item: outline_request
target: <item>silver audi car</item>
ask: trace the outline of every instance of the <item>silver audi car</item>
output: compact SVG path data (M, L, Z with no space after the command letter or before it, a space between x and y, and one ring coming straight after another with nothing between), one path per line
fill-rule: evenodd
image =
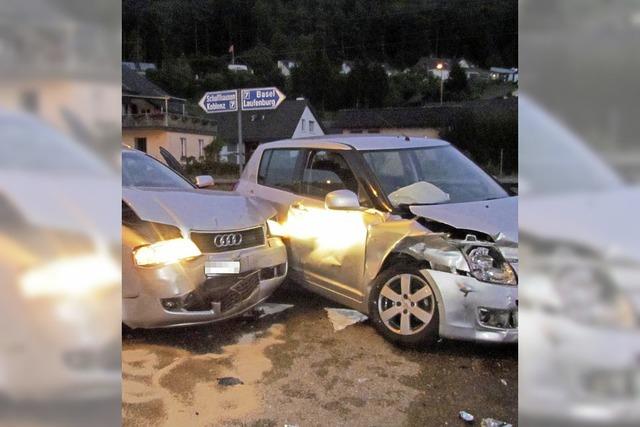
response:
M123 188L122 227L123 323L132 328L156 328L212 322L230 318L244 313L269 297L287 275L287 258L286 249L281 239L270 234L266 220L277 212L265 202L233 193L197 188L213 185L213 179L208 176L197 177L197 187L171 168L142 152L124 148L122 154L122 184Z
M269 219L272 232L284 237L289 249L290 277L317 293L369 315L377 329L389 340L408 345L423 343L439 336L478 341L517 342L518 306L517 197L512 196L478 166L445 141L422 138L338 135L298 140L287 140L260 145L250 159L238 185L237 192L270 201L278 211L278 217Z

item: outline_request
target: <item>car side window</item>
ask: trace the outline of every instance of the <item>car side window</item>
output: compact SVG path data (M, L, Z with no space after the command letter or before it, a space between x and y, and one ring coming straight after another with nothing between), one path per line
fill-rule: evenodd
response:
M295 174L296 170L296 165L301 152L299 149L274 149L265 151L262 156L258 176L258 184L269 186L296 193L298 184Z
M349 190L358 195L362 206L370 206L369 198L359 184L353 172L341 154L334 152L322 150L310 153L303 172L302 185L302 194L310 197L323 199L329 193L333 191L345 189Z

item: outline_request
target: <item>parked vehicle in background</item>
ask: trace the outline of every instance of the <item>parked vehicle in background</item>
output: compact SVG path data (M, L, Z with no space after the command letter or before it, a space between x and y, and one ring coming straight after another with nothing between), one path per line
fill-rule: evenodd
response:
M122 149L122 231L123 323L132 328L149 328L196 324L224 320L244 313L269 297L285 278L287 271L286 249L280 238L269 234L265 221L276 212L268 203L231 193L199 189L169 167L141 152L130 149ZM196 182L203 187L214 184L210 176L197 177Z
M481 169L447 142L432 139L379 136L340 136L281 141L260 145L248 163L237 187L239 193L270 201L280 214L269 222L273 233L284 236L290 251L291 277L313 291L368 315L382 335L394 342L411 345L433 340L438 336L478 341L515 342L518 336L517 251L517 197L513 197Z

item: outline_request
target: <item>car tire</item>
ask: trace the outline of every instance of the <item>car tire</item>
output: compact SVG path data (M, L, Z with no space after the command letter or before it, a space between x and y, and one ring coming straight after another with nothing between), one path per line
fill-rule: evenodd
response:
M433 289L417 268L405 267L394 267L381 272L373 282L369 300L369 313L374 326L385 339L399 345L413 347L433 343L438 338L439 324L438 304Z

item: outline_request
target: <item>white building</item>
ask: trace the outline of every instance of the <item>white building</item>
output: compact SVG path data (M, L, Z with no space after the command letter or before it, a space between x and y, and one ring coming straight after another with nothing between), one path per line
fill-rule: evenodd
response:
M345 61L341 63L340 74L346 75L350 74L354 66L353 62L349 61Z
M298 63L295 61L286 59L282 59L277 61L277 66L283 76L288 77L290 77L292 70L298 66Z
M220 150L220 160L237 163L237 152L244 153L244 163L247 160L260 143L292 138L299 138L325 135L325 130L310 104L303 97L295 100L285 100L276 110L254 111L242 111L242 133L244 145L239 151L237 145L238 135L237 112L215 114L218 124L218 137L227 144Z
M518 82L518 68L512 68L490 67L490 78L493 80L497 80L509 82Z

